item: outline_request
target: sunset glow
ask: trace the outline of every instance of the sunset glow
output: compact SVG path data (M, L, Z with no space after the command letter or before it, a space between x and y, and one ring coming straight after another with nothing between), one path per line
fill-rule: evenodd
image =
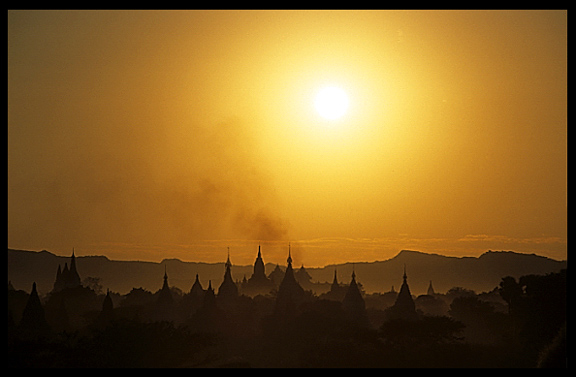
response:
M252 264L259 244L265 245L266 262L285 263L287 243L291 242L295 265L320 266L332 263L385 260L404 248L457 256L477 256L489 249L536 253L558 259L567 259L567 11L8 11L8 247L17 249L46 250L66 256L74 246L77 255L105 255L114 259L159 261L167 257L189 261L224 262L228 246L235 264Z

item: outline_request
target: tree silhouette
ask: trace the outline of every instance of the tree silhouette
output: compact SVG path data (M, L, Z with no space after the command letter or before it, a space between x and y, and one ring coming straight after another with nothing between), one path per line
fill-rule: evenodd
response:
M462 296L454 299L451 303L449 313L451 317L465 325L464 334L467 341L477 343L492 344L502 341L509 322L504 314L495 312L493 305L488 302L480 300L477 296Z
M445 316L422 316L417 320L395 319L384 322L378 332L384 348L384 354L387 359L387 366L394 367L445 367L458 366L462 358L458 356L467 349L463 346L461 334L465 324Z
M499 292L501 296L508 304L509 315L513 313L520 301L523 291L521 286L516 280L516 279L510 276L508 276L503 278L499 285Z
M394 319L383 323L379 330L380 337L387 343L397 348L405 350L432 346L436 345L461 342L462 338L458 336L464 328L464 324L449 317L443 316L423 316L418 321L413 321L402 319Z
M102 294L103 292L102 280L101 278L88 276L82 280L82 286L87 287L91 289L98 295Z
M510 318L513 324L514 331L513 336L517 346L522 352L527 363L533 364L541 352L549 347L566 323L566 269L556 273L552 273L545 275L529 275L521 276L518 281L511 277L504 277L500 284L500 293L503 299L508 302Z

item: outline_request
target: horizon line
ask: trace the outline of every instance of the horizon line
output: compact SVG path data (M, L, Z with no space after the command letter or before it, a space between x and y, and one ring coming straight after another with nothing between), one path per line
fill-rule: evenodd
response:
M435 252L427 252L418 250L406 249L401 249L393 256L386 259L382 259L359 261L349 261L334 263L329 263L321 266L317 265L312 265L306 266L303 264L305 268L314 268L318 269L349 264L368 264L389 261L397 257L404 252L412 252L427 255L458 259L469 258L478 258L485 254L492 253L511 253L523 255L532 255L553 260L559 262L567 262L567 259L558 259L535 253L531 253L512 250L495 250L489 249L476 256L456 256L443 254ZM159 261L136 259L124 259L112 258L103 254L87 254L85 255L75 255L76 258L95 257L103 257L110 261L127 262L140 262L147 263L162 264L171 260L186 263L208 264L211 265L226 264L225 260L217 262L209 262L197 260L185 260L175 257L166 257ZM38 253L47 252L55 256L63 258L70 258L72 255L62 255L46 249L38 250L30 250L8 247L8 250ZM232 263L232 266L241 267L246 267L253 266L253 263L247 264L236 264ZM265 265L275 265L284 266L284 264L271 262L265 262Z

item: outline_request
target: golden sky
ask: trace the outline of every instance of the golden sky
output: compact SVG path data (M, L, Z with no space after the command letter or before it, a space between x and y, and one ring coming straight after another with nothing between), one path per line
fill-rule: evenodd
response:
M8 247L69 255L74 246L77 255L106 255L113 259L159 260L172 257L188 261L224 262L228 245L234 264L252 264L261 243L265 262L285 264L288 241L292 244L294 263L314 266L351 261L387 260L403 248L459 256L475 256L490 249L535 253L558 259L567 258L567 11L8 11ZM314 108L314 95L324 86L339 86L349 97L348 111L338 120L323 119Z

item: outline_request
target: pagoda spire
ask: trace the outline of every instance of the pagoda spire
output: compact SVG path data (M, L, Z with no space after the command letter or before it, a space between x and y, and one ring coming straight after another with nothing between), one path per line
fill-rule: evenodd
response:
M356 275L353 269L351 276L351 281L342 302L342 307L349 319L353 321L354 323L363 327L369 327L369 323L365 307L365 302L360 291L360 289L355 279Z
M81 286L81 280L79 275L77 271L75 257L75 251L73 247L73 249L68 276L66 279L68 280L66 284L70 287L74 287Z
M203 299L203 305L204 309L212 309L216 308L216 296L211 284L211 280L209 280L209 283Z
M167 266L165 264L165 273L163 279L163 285L162 289L169 289L168 280L167 270Z
M228 246L228 255L227 260L225 264L225 271L223 281L218 289L218 296L222 298L234 298L238 296L238 288L234 282L232 277L231 270L232 264L230 260L230 252Z
M226 270L225 274L231 274L231 270L232 264L230 260L230 251L228 246L227 261L225 262L225 266Z
M287 266L282 280L279 286L275 306L275 313L279 314L291 312L301 303L305 300L305 293L303 289L295 278L292 263L291 251L289 242L289 254L287 260Z
M195 280L190 290L191 293L195 290L199 288L199 289L203 291L203 288L199 280L199 276L197 272L195 279Z
M32 289L22 313L22 317L19 326L21 330L32 336L42 335L47 334L49 330L49 326L46 320L45 313L37 292L36 282L33 282Z
M393 306L393 314L396 318L400 318L411 319L417 318L417 314L415 310L415 304L412 297L407 280L406 267L404 264L403 284L402 284L394 305Z
M73 250L71 258L70 267L70 271L74 270L75 272L76 268L75 257L75 251L73 247Z
M98 316L96 321L98 325L104 326L110 323L110 321L114 318L113 303L111 298L109 289L107 289L107 293L103 301L101 311Z
M331 285L330 291L328 293L329 297L334 300L341 301L345 295L346 289L345 287L341 287L338 281L337 274L337 270L335 267L334 272L334 276L333 281Z
M154 320L167 321L173 321L175 318L175 312L174 301L168 282L167 267L165 263L165 273L163 279L163 285L159 292L154 309L152 316L153 315Z
M230 259L230 249L231 248L227 247L227 260L225 264L226 268L230 268L232 265Z
M262 258L260 245L259 244L257 257L254 264L253 277L258 280L266 280L265 270L265 266Z
M427 294L432 296L436 294L435 293L434 289L432 285L432 280L430 280L429 286L427 292Z

